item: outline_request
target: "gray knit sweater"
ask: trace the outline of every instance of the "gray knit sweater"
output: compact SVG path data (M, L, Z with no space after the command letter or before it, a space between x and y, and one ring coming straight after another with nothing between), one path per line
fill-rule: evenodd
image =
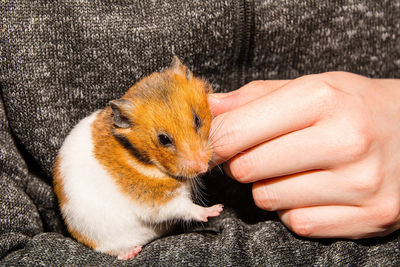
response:
M124 262L110 256L94 252L70 238L63 223L52 188L51 170L56 154L68 132L79 120L95 110L104 107L109 100L118 98L138 79L167 65L175 53L197 74L204 77L213 84L215 91L230 91L254 79L288 79L307 74L336 70L349 71L372 77L400 78L400 1L350 0L346 1L324 0L292 1L288 0L240 1L206 0L187 1L81 0L0 0L0 91L0 265L42 265L46 266L69 265L205 266L316 265L400 265L400 233L396 232L386 237L356 241L342 240L318 240L301 238L286 229L274 214L257 209L252 202L248 185L241 185L223 176L218 170L204 178L207 187L205 197L209 203L222 202L227 207L223 214L206 224L183 228L166 237L156 240L145 246L137 258Z

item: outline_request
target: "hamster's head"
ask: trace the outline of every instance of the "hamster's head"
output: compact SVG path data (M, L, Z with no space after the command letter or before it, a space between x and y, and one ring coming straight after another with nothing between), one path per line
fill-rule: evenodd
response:
M202 80L193 76L191 72L175 56L170 67L159 73L154 73L144 78L138 82L120 99L109 102L112 112L113 134L129 148L131 155L143 164L154 165L164 173L177 179L187 179L196 177L208 170L208 165L212 155L212 150L208 140L212 117L207 99L207 93L212 92L209 84Z

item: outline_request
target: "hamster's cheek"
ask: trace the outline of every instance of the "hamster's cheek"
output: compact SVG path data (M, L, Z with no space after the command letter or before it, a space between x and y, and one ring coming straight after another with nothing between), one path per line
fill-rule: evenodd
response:
M164 168L167 173L171 175L178 176L180 171L179 165L178 167L177 165L177 161L175 156L170 154L171 153L159 153L156 157L157 162Z

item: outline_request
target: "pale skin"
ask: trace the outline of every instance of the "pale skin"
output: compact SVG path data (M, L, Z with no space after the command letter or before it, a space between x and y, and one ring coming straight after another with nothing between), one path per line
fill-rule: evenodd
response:
M287 227L298 235L313 238L342 238L355 239L386 235L400 228L400 79L373 79L345 72L332 72L306 76L294 80L254 81L233 92L209 95L209 101L214 117L211 130L211 141L214 147L214 162L223 164L226 174L242 183L253 183L252 192L255 204L262 209L270 211L277 211L282 221Z

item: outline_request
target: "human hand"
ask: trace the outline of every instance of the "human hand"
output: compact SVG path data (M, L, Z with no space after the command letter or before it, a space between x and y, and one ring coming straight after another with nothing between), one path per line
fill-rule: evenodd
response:
M291 81L254 81L231 93L210 95L209 100L212 111L215 116L212 125L210 137L214 152L213 160L217 163L225 162L224 167L227 174L242 183L253 183L252 191L254 200L258 207L271 211L277 211L283 223L298 235L316 238L329 238L333 237L354 239L386 235L400 228L400 80L372 79L346 72L333 72L306 76Z

